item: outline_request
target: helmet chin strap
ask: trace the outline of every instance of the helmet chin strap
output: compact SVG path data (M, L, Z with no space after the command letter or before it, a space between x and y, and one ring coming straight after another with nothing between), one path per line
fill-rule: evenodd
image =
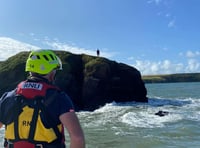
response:
M50 73L49 74L49 80L52 84L55 80L56 70L54 70Z

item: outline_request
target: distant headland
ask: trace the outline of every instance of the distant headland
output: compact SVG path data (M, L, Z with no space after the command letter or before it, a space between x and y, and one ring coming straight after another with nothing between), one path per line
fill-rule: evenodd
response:
M166 83L181 82L200 82L200 73L180 73L178 74L173 74L157 75L148 75L142 76L142 80L146 83Z

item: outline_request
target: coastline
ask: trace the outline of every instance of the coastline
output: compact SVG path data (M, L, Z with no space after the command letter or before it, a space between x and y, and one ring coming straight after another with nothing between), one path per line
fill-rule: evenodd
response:
M142 76L142 81L143 79L144 83L167 83L182 82L200 82L200 73L181 73L177 74L171 74L155 75L146 75Z

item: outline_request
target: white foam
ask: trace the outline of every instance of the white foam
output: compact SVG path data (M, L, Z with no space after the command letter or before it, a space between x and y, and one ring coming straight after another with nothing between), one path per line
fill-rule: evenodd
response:
M104 106L98 109L93 112L83 112L78 115L85 121L83 122L85 126L90 127L95 127L109 124L110 123L116 123L125 124L131 127L154 128L159 127L163 127L171 123L177 122L183 119L195 121L200 121L200 100L198 99L187 98L183 99L170 99L156 98L152 99L150 98L148 103L138 103L134 102L122 103L115 103L115 102L107 104ZM154 114L159 111L160 110L161 110L169 112L169 114L161 117Z
M156 116L154 113L156 112L152 112L152 110L148 112L140 111L142 112L129 112L125 114L121 117L121 121L133 127L140 127L147 128L162 127L166 125L164 124L171 122L175 122L179 120L181 120L181 116L177 115L168 114L168 115L160 117L161 116Z

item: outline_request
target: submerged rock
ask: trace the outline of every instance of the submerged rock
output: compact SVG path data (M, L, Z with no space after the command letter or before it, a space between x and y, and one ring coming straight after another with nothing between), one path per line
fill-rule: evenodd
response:
M159 116L162 117L169 114L169 112L167 111L163 111L161 110L156 113L154 114Z

